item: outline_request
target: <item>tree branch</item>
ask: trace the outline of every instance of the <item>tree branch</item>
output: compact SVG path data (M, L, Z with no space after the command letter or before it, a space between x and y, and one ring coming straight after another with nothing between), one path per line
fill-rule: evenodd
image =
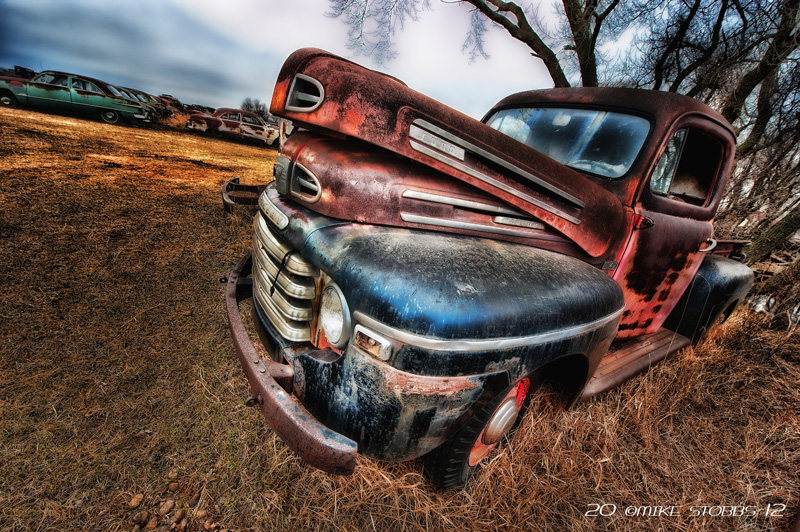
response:
M664 82L664 72L665 66L669 58L681 45L703 0L695 0L686 17L679 22L678 28L675 34L669 41L665 49L656 62L653 71L653 80L654 78L653 88L658 90Z
M468 4L472 5L488 18L502 27L513 37L527 45L534 53L536 57L540 58L545 65L556 87L569 87L570 84L553 50L549 48L530 25L524 12L516 3L499 0L463 0ZM502 14L504 12L510 13L516 18L516 24Z
M737 86L729 95L721 106L721 113L731 124L740 117L742 107L747 99L757 86L765 80L767 76L779 67L798 46L796 22L800 0L784 0L781 10L781 19L777 30L764 55L757 65L743 76Z

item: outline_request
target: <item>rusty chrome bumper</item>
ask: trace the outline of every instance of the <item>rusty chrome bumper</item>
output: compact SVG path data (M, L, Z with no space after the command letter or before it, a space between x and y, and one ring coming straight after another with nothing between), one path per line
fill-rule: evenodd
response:
M221 191L224 210L232 215L235 205L253 206L258 205L258 199L260 195L266 187L266 184L256 185L251 185L241 184L238 177L225 182L222 187Z
M331 430L314 418L290 391L293 385L294 372L291 366L270 360L262 360L247 334L239 309L239 302L249 298L251 291L249 276L252 266L252 258L249 254L242 258L230 273L226 287L226 311L233 341L240 361L251 387L253 394L252 404L258 404L269 425L290 448L311 465L326 472L337 474L351 474L355 467L358 447L355 442Z

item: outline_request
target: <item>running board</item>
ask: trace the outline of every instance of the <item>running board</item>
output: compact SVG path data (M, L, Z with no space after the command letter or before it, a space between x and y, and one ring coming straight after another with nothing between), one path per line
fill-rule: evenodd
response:
M581 394L580 400L584 401L600 393L613 389L634 376L645 371L671 353L675 352L690 344L690 339L665 328L661 328L656 333L628 340L621 341L612 345Z

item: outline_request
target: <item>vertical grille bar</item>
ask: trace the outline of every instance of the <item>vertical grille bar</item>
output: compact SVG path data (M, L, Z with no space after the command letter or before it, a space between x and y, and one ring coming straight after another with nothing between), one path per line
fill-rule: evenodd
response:
M320 274L318 269L297 253L291 253L293 249L281 241L259 213L254 219L253 254L253 288L256 299L274 327L285 339L295 342L311 341L311 323L314 318L314 302L317 297L317 281Z

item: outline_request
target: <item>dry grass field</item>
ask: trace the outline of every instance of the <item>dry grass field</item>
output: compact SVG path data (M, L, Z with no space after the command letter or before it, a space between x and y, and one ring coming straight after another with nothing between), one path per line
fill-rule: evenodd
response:
M352 477L333 477L306 466L268 429L257 411L243 406L249 391L228 336L220 280L249 246L250 214L224 215L219 186L233 176L254 183L269 179L276 151L205 138L176 130L107 125L90 120L0 108L0 531L264 530L419 531L479 530L622 531L790 531L797 517L800 490L800 336L796 332L766 329L759 317L741 311L696 349L687 349L618 389L568 411L553 392L540 394L513 441L502 449L462 491L438 492L424 480L419 463L389 464L362 459Z

